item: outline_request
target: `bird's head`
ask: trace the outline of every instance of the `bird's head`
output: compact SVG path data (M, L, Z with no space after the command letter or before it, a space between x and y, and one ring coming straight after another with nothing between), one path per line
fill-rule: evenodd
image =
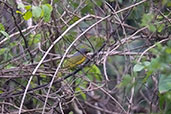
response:
M86 54L91 51L85 48L81 48L79 51L79 53L84 54Z

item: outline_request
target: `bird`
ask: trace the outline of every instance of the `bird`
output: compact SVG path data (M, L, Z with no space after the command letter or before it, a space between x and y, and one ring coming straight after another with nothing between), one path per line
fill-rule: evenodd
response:
M85 48L81 48L81 49L77 51L74 55L67 59L65 60L67 61L65 61L63 66L65 67L63 68L72 69L81 64L86 60L86 54L91 51Z

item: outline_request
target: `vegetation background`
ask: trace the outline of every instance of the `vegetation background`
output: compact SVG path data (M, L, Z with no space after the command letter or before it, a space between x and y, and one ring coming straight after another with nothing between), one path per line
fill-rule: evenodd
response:
M0 112L5 114L9 113L13 114L17 113L40 114L38 113L65 114L136 114L140 113L163 114L171 114L171 33L171 0L0 0L0 83ZM86 48L92 51L86 55L87 59L83 64L71 69L62 69L63 63L81 48Z

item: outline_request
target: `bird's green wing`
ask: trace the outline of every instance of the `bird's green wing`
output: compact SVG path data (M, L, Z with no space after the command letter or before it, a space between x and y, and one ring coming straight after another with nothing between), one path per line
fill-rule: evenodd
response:
M70 57L72 58L67 59L64 63L64 68L71 68L71 69L75 67L76 67L76 66L81 64L85 61L86 57L80 54L81 55Z

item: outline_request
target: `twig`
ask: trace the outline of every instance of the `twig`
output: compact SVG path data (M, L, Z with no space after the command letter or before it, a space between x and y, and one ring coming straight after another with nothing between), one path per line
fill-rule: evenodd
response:
M164 39L156 43L148 48L142 53L137 61L139 63L141 60L144 54L148 51L156 46L156 45L164 42L171 39L171 38L166 38L168 39Z

